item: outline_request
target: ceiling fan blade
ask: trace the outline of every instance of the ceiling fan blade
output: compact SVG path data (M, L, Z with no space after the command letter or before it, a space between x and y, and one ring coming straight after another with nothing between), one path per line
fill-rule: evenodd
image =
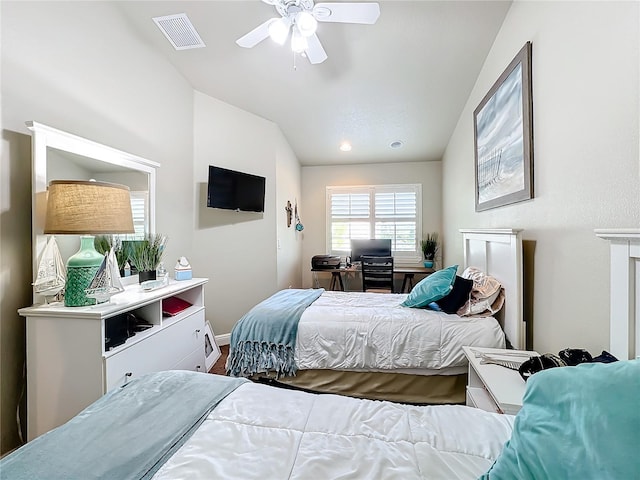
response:
M269 25L274 21L278 19L272 18L263 23L237 40L236 39L236 43L240 46L246 48L251 48L253 47L268 37L269 37Z
M380 14L379 4L372 2L364 3L316 3L313 9L313 14L316 20L324 22L356 23L363 24L374 24L377 20Z
M313 34L307 38L307 43L308 45L305 51L306 55L309 60L311 64L317 64L321 63L327 59L327 55L317 35Z

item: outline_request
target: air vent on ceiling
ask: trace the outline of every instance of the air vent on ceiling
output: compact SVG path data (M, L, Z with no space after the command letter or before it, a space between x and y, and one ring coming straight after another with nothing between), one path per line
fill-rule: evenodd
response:
M180 50L205 47L206 46L185 13L152 18L153 20L176 50Z

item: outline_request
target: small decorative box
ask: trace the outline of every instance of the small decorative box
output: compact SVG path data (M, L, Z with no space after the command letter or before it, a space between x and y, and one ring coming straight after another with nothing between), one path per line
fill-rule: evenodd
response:
M192 270L190 265L185 256L179 258L175 266L175 270L174 277L176 281L183 280L188 280L192 279Z

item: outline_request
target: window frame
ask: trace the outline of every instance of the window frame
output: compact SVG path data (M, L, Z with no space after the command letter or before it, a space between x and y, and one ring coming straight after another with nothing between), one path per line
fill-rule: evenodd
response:
M332 242L332 227L334 220L332 216L332 195L339 194L354 194L367 192L369 196L369 215L367 219L358 218L358 220L369 224L370 238L375 238L375 225L382 217L376 217L375 208L375 193L399 193L414 192L416 197L415 204L416 211L415 218L416 237L413 251L400 251L392 250L392 254L398 263L416 263L422 260L422 253L420 244L422 232L422 184L415 184L358 185L344 186L327 186L325 196L325 208L326 236L325 243L327 252L332 255L339 255L343 257L350 255L350 250L334 250Z

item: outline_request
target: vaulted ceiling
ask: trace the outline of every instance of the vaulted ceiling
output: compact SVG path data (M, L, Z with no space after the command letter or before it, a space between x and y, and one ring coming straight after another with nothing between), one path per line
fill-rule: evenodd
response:
M116 2L126 19L142 39L170 62L197 90L278 124L302 165L321 165L440 160L479 72L510 6L511 1L380 1L380 17L374 25L320 22L317 34L328 56L324 63L313 65L305 58L293 54L288 44L281 46L268 39L249 49L239 47L235 41L261 23L278 15L273 6L259 0L139 1ZM176 51L151 19L157 16L186 13L205 44L205 48ZM338 147L343 140L352 143L351 152L341 152ZM391 142L402 142L402 148L390 148Z

